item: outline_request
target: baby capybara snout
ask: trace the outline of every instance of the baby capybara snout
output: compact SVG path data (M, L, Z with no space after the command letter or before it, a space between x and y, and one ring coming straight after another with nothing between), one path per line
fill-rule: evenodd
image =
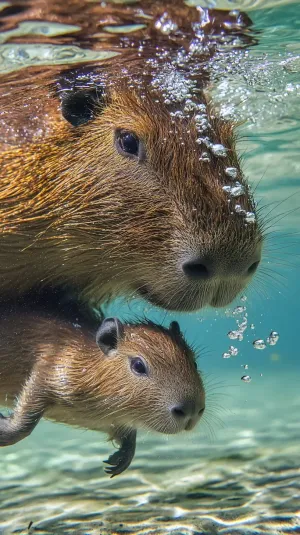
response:
M176 322L172 322L169 330L151 323L134 326L130 325L120 326L119 330L122 334L119 339L117 352L114 357L116 361L115 366L122 370L120 377L115 377L115 389L120 380L120 392L122 396L122 406L126 405L126 420L131 417L135 427L142 427L155 431L170 434L193 429L205 411L205 392L203 382L198 372L194 354L185 341ZM105 324L109 319L104 321L99 331L102 337ZM99 338L98 343L102 347Z

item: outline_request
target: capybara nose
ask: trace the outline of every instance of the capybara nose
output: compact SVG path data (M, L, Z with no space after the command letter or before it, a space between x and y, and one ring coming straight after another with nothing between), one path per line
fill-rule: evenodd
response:
M254 261L256 262L251 262L251 263L247 270L247 273L249 276L254 274L257 269L260 262L260 258L259 260Z
M209 261L204 261L206 260L200 257L199 258L191 259L187 261L182 264L182 269L184 273L188 278L196 280L205 280L210 278L214 275L214 271L211 266Z
M182 264L182 269L187 278L195 280L207 280L219 275L231 276L231 275L247 277L248 276L252 276L255 272L260 262L260 254L255 254L255 256L251 255L250 259L245 258L243 262L238 263L232 262L226 262L226 261L218 263L211 259L201 257L189 259Z
M172 413L175 418L180 420L194 417L198 414L199 410L196 406L195 402L190 400L186 400L182 402L177 404L170 409Z

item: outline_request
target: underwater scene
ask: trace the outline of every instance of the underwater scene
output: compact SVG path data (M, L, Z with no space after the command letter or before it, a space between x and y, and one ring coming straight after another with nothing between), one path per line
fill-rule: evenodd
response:
M227 178L222 187L234 221L246 220L246 240L250 240L258 221L264 239L260 261L260 247L247 261L254 273L246 284L237 282L240 258L249 254L239 241L239 231L224 225L219 249L232 269L232 291L223 286L211 299L206 281L194 307L191 303L194 293L185 298L185 284L160 269L161 241L170 239L163 224L156 240L152 259L142 266L146 274L154 265L151 284L157 285L159 298L148 289L114 293L109 285L105 301L98 293L94 298L106 318L118 317L119 322L98 333L97 342L106 359L115 358L115 341L126 324L142 322L146 331L157 324L171 331L154 331L154 341L172 333L172 344L178 344L185 356L176 373L163 364L170 346L163 350L159 391L151 399L145 389L137 403L148 404L144 429L138 429L134 458L126 470L111 479L106 461L118 445L108 440L107 432L90 423L94 409L85 402L80 421L69 421L59 416L53 418L63 423L53 423L34 411L32 434L25 432L15 442L1 438L0 465L0 535L22 534L55 535L169 535L278 535L300 533L300 362L299 345L300 277L300 2L283 0L219 0L102 2L93 0L35 1L0 1L0 36L1 154L18 145L8 167L0 155L0 178L4 183L11 170L27 168L27 145L35 143L28 169L45 137L55 135L52 119L61 133L60 146L64 146L66 136L59 106L42 105L42 87L61 77L61 69L69 68L67 81L59 83L59 91L71 91L71 84L85 84L87 68L124 60L125 71L113 69L112 76L127 76L126 63L140 62L144 71L151 65L151 77L145 81L163 94L164 104L170 107L174 121L186 121L181 108L190 113L200 113L197 144L201 147L201 170L227 157L226 137L209 142L206 132L208 121L215 125L215 114L223 120L236 125L238 159L230 161L225 170ZM154 408L161 391L184 389L186 366L192 381L203 381L206 400L198 399L199 417L174 431L167 423L153 423ZM2 300L0 328L0 352L10 345L11 365L0 367L0 402L5 416L14 405L5 405L21 393L8 385L14 375L20 376L19 389L25 385L21 357L28 344L26 328L21 336L15 323L10 335ZM61 110L76 132L94 119L91 99L78 119L78 102L70 101L68 93ZM139 161L143 159L143 147L127 132L131 119L122 125L119 152L129 151L121 172L128 170L137 151ZM12 248L11 263L0 268L1 280L9 280L10 288L22 287L23 270L14 282L11 274L19 259L15 246L2 241L0 249ZM183 169L183 160L189 160L189 130L178 154L169 156L168 169ZM188 259L189 278L210 278L211 262L204 256L200 268ZM33 326L38 332L39 355L44 351L52 329L33 317ZM220 225L213 204L203 208L212 236L218 236ZM29 271L42 281L43 250L38 257L30 256L30 245L24 262L34 258ZM146 374L145 358L135 357L130 364L135 376ZM50 168L54 159L48 145L45 150L46 165L39 159L37 177ZM124 253L124 272L138 278L138 256L128 263ZM208 111L193 105L194 94L209 93ZM84 169L84 159L96 145L89 139L74 169ZM46 378L40 389L31 392L35 408L51 383ZM240 166L252 190L249 200L240 200L249 187L239 178ZM153 110L156 123L167 141L163 120ZM174 409L180 419L187 409L176 400ZM11 224L21 224L26 215L15 212ZM112 388L118 371L118 362L109 374ZM0 212L10 211L10 204L5 205L0 189ZM84 262L79 254L67 259L73 265ZM24 391L18 399L22 411L28 401ZM87 207L86 234L94 212ZM88 275L89 299L95 296L89 285L93 272L92 264ZM58 195L67 195L69 185L66 179ZM141 231L135 231L132 248L141 240ZM103 162L92 162L84 178ZM157 211L163 212L161 192L157 199ZM131 190L132 199L141 195L139 187ZM196 191L194 203L201 202L202 190ZM227 10L228 15L213 15L215 9ZM143 206L135 215L134 222L143 217ZM65 392L66 383L49 401ZM41 201L38 194L33 201L38 210ZM146 354L153 340L146 336ZM41 113L51 118L49 124L39 117ZM65 155L64 170L73 156ZM129 86L134 93L138 75ZM97 227L88 239L94 244ZM33 379L42 381L43 369ZM63 364L54 362L54 374ZM74 318L74 333L81 329ZM182 334L191 349L185 349ZM200 78L198 93L194 80ZM33 241L38 238L38 221ZM138 390L132 386L131 399ZM66 211L76 209L66 203ZM35 186L28 181L29 193ZM141 250L147 256L147 243ZM72 221L65 238L72 232ZM22 235L30 234L27 225ZM125 56L118 61L120 49ZM0 294L7 292L3 283Z

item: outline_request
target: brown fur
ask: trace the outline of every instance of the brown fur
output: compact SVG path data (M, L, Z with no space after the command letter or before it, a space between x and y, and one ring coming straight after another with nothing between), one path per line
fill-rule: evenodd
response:
M96 344L93 333L76 325L36 312L30 312L19 307L12 310L1 309L0 334L0 404L9 406L16 405L11 419L0 419L0 445L8 445L24 438L29 434L42 416L55 421L108 433L110 437L120 441L132 431L142 427L154 431L166 433L175 433L193 427L199 419L199 410L204 408L205 394L202 381L195 367L195 356L180 334L173 329L167 330L152 324L125 325L124 333L118 341L117 348L106 355ZM187 399L194 403L196 412L189 422L174 418L170 408L181 404ZM130 369L130 357L142 357L147 364L149 371L149 377L136 376ZM7 422L10 426L8 434L6 428Z
M210 163L198 161L206 147L195 142L197 136L193 116L184 120L173 119L161 93L150 85L153 74L145 62L146 56L140 58L136 52L127 49L107 64L106 68L99 67L93 71L93 83L97 85L104 78L106 97L94 119L86 124L75 128L63 119L54 82L58 75L58 67L50 70L29 106L31 121L22 124L20 102L24 104L24 95L16 103L16 112L8 113L13 125L10 138L4 110L4 126L7 137L6 149L1 156L0 181L0 285L2 298L23 293L44 285L70 286L85 300L93 299L99 304L109 297L123 294L130 296L138 292L154 303L165 308L191 310L207 305L223 306L232 301L250 279L246 269L260 258L262 238L257 224L245 225L244 219L233 211L235 201L230 202L221 187L229 182L224 172L226 167L233 166L238 169L238 180L246 186L246 193L237 200L245 210L253 211L253 203L236 154L233 126L220 119L210 107L202 90L207 74L199 73L196 79L199 88L198 102L206 105L211 123L210 140L222 144L229 150L226 158L216 158L212 154ZM141 163L122 157L114 148L114 131L121 128L132 131L144 142L147 160ZM195 256L213 258L217 274L208 280L190 280L182 274L181 263ZM178 24L191 25L199 11L180 6L177 2ZM221 28L225 29L224 20L218 12L213 23L206 28L208 35ZM64 22L57 2L51 2L52 18L45 11L45 18ZM126 17L133 8L109 7L111 17L121 13ZM166 9L165 4L157 3L152 14L156 20ZM153 35L155 24L149 26L150 50L159 34ZM168 41L171 52L177 51L181 40ZM74 12L78 13L80 25L82 12L78 3L73 1ZM28 15L42 18L43 11L37 9ZM145 2L138 6L150 9L150 2ZM8 77L17 83L18 76L14 74ZM25 77L32 89L35 82ZM123 42L118 38L119 51Z

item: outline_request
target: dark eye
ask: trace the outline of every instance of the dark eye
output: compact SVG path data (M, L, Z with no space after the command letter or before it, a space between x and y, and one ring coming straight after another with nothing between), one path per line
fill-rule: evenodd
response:
M140 143L138 137L134 134L130 132L126 131L120 131L116 133L116 146L119 153L131 157L139 157L139 151Z
M142 375L147 376L148 374L147 368L145 363L144 362L140 357L135 357L137 358L131 358L130 361L130 365L132 372L136 374L137 375Z

